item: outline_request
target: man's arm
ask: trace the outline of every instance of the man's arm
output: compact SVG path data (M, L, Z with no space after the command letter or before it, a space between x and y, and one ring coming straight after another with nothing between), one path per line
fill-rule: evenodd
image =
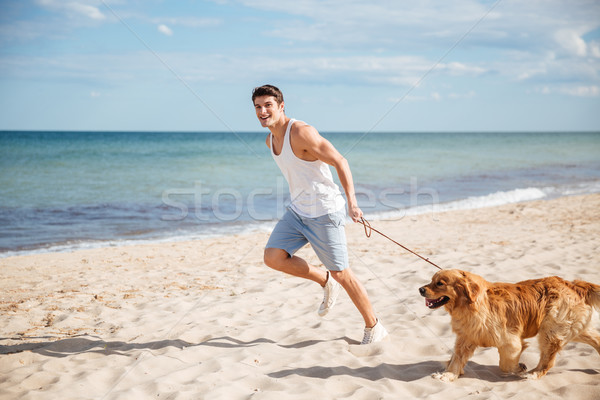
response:
M310 158L314 158L334 167L336 170L342 186L346 194L348 205L348 213L354 222L358 222L363 215L362 210L358 207L351 170L347 161L330 142L321 136L315 128L309 125L302 125L297 131L295 136L294 145L306 152Z

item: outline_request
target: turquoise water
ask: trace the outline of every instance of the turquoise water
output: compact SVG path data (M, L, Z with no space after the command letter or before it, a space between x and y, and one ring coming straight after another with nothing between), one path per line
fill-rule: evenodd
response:
M53 132L0 132L0 252L6 255L17 252L102 245L130 240L154 240L204 236L270 227L281 214L288 200L286 184L271 157L265 143L266 132L247 133ZM600 133L558 133L327 133L323 133L350 162L362 209L371 216L406 212L427 204L449 205L469 202L470 206L482 206L506 202L600 191Z

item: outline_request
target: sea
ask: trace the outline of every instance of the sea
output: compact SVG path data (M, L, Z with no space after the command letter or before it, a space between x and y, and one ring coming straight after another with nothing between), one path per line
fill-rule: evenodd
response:
M271 230L290 202L287 185L265 145L266 132L55 132L0 131L0 257L129 244L187 240ZM368 219L394 219L401 223L407 216L448 210L480 208L512 203L600 192L600 132L450 132L438 133L320 132L348 161L352 171L359 204Z

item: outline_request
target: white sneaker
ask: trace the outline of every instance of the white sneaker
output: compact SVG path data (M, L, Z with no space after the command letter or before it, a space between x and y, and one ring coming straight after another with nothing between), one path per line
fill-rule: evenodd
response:
M365 328L364 335L362 340L361 345L374 343L381 341L389 334L378 319L376 325L371 328Z
M339 294L342 287L338 282L331 278L331 275L328 270L328 278L326 284L324 288L324 295L323 300L319 308L318 313L319 316L325 316L334 306L337 298Z

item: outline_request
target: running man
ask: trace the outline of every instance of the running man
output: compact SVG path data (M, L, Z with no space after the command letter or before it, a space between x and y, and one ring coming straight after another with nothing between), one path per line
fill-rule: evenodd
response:
M291 204L272 232L264 252L264 262L269 267L288 274L314 281L323 287L324 297L317 314L324 316L333 308L341 288L345 289L365 321L364 336L361 345L381 341L388 333L376 316L366 291L349 266L345 232L345 201L338 187L334 182L329 166L333 166L336 170L348 202L348 213L354 222L358 222L364 214L357 204L351 172L347 160L313 127L303 122L285 116L283 93L276 87L269 84L253 89L252 98L257 116L262 126L271 130L265 142L288 183L291 199ZM309 242L327 271L308 264L305 260L293 254Z

